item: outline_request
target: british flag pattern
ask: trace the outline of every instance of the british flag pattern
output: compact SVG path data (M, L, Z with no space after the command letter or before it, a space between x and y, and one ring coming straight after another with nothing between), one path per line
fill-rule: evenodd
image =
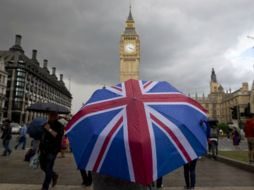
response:
M94 92L90 99L85 104L72 118L67 125L66 130L74 156L78 168L92 171L146 185L150 184L160 177L193 160L206 153L207 149L207 141L205 133L198 123L202 120L206 120L206 110L196 101L191 98L186 96L170 84L166 82L133 80L131 79L114 86L105 87Z

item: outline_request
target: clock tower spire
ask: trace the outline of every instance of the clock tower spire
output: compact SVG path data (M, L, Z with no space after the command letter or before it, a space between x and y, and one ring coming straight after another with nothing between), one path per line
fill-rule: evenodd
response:
M139 79L139 74L140 54L140 42L138 34L136 33L135 26L135 22L133 18L131 10L131 5L130 7L129 14L127 19L125 23L125 27L124 31L121 35L120 44L120 81L123 82L129 79Z

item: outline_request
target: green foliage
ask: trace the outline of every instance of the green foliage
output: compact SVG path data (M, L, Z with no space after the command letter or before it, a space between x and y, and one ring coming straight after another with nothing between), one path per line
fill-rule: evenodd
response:
M226 132L231 130L228 125L224 123L220 123L219 125L218 123L218 128L221 129L225 134Z

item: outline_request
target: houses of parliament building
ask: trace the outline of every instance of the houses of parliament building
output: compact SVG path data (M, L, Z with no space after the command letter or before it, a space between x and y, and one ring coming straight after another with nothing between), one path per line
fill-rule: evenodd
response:
M208 117L212 119L217 119L221 123L227 123L232 122L233 119L240 121L245 119L250 112L254 113L254 81L251 88L249 91L249 86L247 82L243 82L241 87L237 90L231 92L231 90L225 92L222 85L218 83L215 71L213 68L211 74L210 88L210 92L206 98L204 95L201 97L195 97L196 100L202 104L202 106L208 110Z

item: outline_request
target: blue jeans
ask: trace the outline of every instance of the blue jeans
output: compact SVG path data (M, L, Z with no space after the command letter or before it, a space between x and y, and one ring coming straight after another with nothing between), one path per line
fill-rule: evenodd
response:
M58 175L53 171L54 163L56 158L56 154L46 153L42 153L41 151L40 156L40 165L41 169L45 172L45 176L44 181L42 187L47 190L48 190L50 184L52 179L55 175Z
M5 157L7 154L7 153L11 154L11 149L9 147L10 139L4 139L3 142L4 151L3 154Z
M194 188L195 186L196 180L195 169L197 161L197 159L196 159L192 161L191 162L184 165L184 176L187 189L188 188Z

